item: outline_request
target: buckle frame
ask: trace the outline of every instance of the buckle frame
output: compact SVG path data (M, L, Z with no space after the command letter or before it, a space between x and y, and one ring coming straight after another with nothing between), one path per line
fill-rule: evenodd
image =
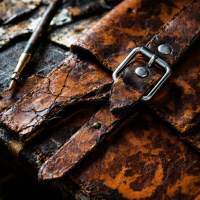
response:
M161 87L170 75L171 73L171 68L169 64L164 60L159 57L150 50L145 47L135 47L130 53L122 62L113 73L112 76L113 80L115 81L117 78L118 73L124 68L137 53L140 53L150 59L149 63L148 63L147 67L151 67L152 63L154 62L164 69L165 71L165 73L152 89L147 95L142 97L141 99L144 101L146 101L150 100Z

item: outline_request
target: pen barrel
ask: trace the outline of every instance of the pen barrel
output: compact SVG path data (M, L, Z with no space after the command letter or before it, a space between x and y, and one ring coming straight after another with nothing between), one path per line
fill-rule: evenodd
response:
M95 1L96 2L91 2L82 6L74 8L70 10L69 9L69 14L73 20L76 19L83 17L93 15L91 14L97 13L103 10L101 4L99 2Z
M51 2L47 8L47 9L43 15L43 16L40 22L34 31L29 40L26 47L25 46L24 52L28 53L32 55L35 53L38 47L42 40L42 39L47 32L48 29L51 21L55 15L58 9L61 5L62 4L62 0L53 0L55 1Z

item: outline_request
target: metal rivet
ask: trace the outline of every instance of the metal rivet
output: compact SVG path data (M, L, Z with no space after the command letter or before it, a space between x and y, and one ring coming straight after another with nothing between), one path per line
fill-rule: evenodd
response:
M135 69L135 71L136 75L140 77L144 77L148 76L149 72L148 71L145 67L139 67Z
M97 122L95 122L94 124L93 122L92 128L96 129L100 129L101 127L101 123Z
M165 55L167 55L171 53L172 49L170 45L166 44L161 44L163 45L159 45L158 50L159 52Z

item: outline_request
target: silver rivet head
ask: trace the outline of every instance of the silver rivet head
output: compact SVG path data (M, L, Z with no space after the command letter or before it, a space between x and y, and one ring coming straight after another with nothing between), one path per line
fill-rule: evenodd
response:
M140 77L144 77L148 76L149 72L148 71L145 67L139 67L135 69L135 71L136 75Z
M101 127L101 123L97 122L95 122L94 124L93 122L92 128L96 129L100 129Z
M163 45L159 45L158 50L159 52L165 55L167 55L171 53L172 49L170 45L166 44L161 44Z

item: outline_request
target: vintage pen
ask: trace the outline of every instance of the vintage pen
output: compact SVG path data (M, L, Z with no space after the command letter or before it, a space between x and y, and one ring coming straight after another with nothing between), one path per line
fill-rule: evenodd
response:
M51 21L55 15L58 9L61 5L62 4L62 0L54 0L53 3L52 1L43 15L41 20L39 24L32 34L24 50L19 59L16 67L11 77L10 76L11 81L9 86L9 90L11 90L18 81L19 81L21 73L24 68L29 62L33 56L37 49L43 37L46 33L50 24Z

